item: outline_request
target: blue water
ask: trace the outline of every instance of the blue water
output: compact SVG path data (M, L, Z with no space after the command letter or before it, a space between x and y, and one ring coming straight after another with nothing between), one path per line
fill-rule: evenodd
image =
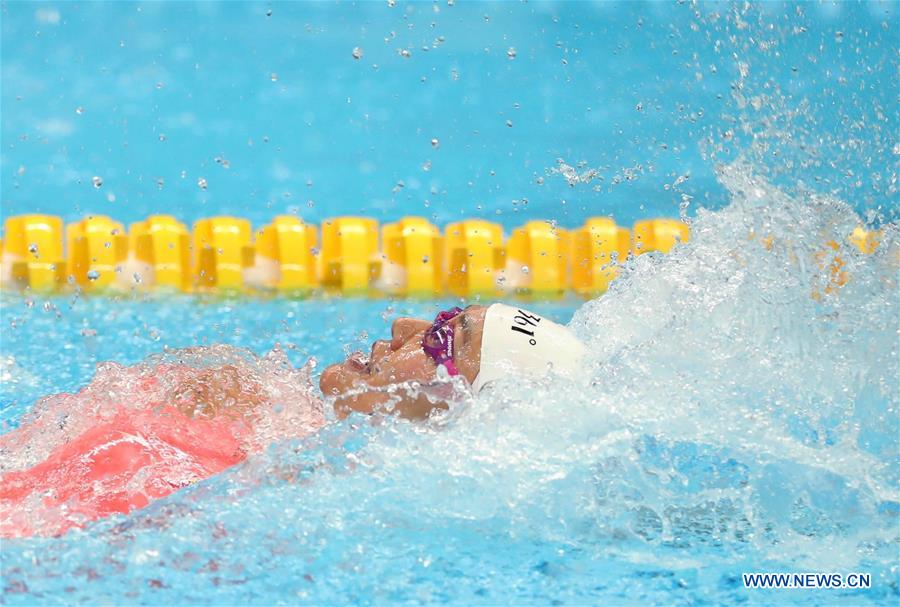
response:
M41 210L71 219L102 212L127 222L164 210L187 220L233 212L260 224L276 213L294 212L312 221L351 211L386 220L416 212L442 223L459 217L490 216L508 229L529 218L551 218L575 226L589 216L612 214L622 225L655 214L691 219L692 242L667 256L644 255L630 263L610 293L594 301L528 304L570 325L591 346L591 372L577 381L512 382L456 405L449 419L429 425L349 419L302 441L276 443L264 455L132 514L109 519L55 539L5 540L0 551L4 604L280 604L896 604L899 594L900 488L897 279L897 4L481 4L137 4L7 3L2 8L0 199L3 216ZM397 315L431 316L444 302L338 300L199 300L187 297L47 298L7 293L1 297L0 418L8 431L42 395L84 387L103 360L132 364L165 348L225 342L263 354L278 344L296 366L314 357L320 367L380 336ZM867 572L873 576L870 590L747 590L739 574L753 571ZM844 238L859 223L884 229L876 255L860 255ZM837 289L827 263L839 256L850 279Z
M896 63L897 17L895 3L800 5L766 3L735 19L740 7L727 4L625 3L398 3L365 2L354 6L319 3L7 3L2 10L2 214L43 211L72 220L102 212L127 223L164 210L190 221L208 214L235 213L261 223L278 213L295 212L314 222L341 213L363 213L390 220L407 213L425 214L440 223L467 216L489 216L509 228L526 219L555 218L563 225L578 225L586 216L611 214L624 226L652 215L678 216L683 193L704 206L722 206L728 197L714 178L714 163L756 149L769 171L783 171L790 187L801 177L823 190L837 190L860 211L896 205L889 176L898 124ZM585 187L572 188L554 170L558 161L599 172ZM764 119L788 133L767 133L764 152L758 139ZM746 100L734 100L738 84ZM809 109L790 116L805 101Z

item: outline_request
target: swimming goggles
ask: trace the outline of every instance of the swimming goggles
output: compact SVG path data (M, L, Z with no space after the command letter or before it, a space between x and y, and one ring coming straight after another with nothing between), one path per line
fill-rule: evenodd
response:
M423 349L434 361L438 366L443 365L451 376L459 375L458 370L453 359L454 330L450 322L464 310L459 307L455 307L441 312L436 316L433 324L425 333L422 340Z

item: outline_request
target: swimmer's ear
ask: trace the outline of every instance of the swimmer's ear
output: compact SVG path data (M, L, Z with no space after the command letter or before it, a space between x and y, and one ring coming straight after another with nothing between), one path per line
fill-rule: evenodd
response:
M453 403L461 403L471 396L471 386L460 376L450 381L437 381L426 384L421 384L414 388L410 386L406 388L407 392L407 398L403 405L404 409L399 414L412 419L426 419L436 413L441 413L450 410Z
M397 384L386 390L372 390L357 394L335 396L333 404L334 412L340 420L355 412L366 414L396 415L407 419L420 420L427 419L434 411L448 411L451 402L461 400L464 396L455 382L434 382L427 384Z
M343 419L355 412L370 415L379 412L383 407L384 402L388 399L389 395L384 392L378 391L366 391L359 393L342 393L333 395L332 407L338 419Z

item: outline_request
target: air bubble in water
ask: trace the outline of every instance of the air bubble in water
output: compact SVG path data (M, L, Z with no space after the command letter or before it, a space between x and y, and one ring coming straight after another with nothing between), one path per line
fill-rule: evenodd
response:
M507 57L511 60L515 59L517 55L517 51L515 47L509 47L507 51Z
M528 266L527 265L523 265L521 269L522 273L525 274L529 274L530 270Z
M440 144L439 140L436 138L432 138L431 140L431 144L433 148L439 148Z
M362 48L357 46L353 48L352 53L352 57L357 60L361 59L364 56Z
M82 106L78 106L75 110L76 114L79 115L83 115L84 113L84 109Z
M29 244L28 249L29 252L35 255L37 255L39 250L39 246L35 243L31 243L33 244Z
M422 259L423 263L428 263L429 261L429 257L428 255L424 255Z
M506 126L511 128L513 125L512 121L511 120L507 120L506 122Z
M270 79L272 82L276 82L278 81L278 77L277 73L273 72L270 75Z
M197 182L198 187L199 187L203 190L207 189L208 184L206 179L202 177L200 177Z
M97 176L93 176L91 182L92 180L93 187L98 189L103 185L103 181L101 177Z
M692 197L686 194L682 193L681 197L681 201L679 205L679 214L683 221L687 218L687 211L690 205Z
M91 270L87 272L87 278L91 281L96 281L100 276L100 272L96 270Z

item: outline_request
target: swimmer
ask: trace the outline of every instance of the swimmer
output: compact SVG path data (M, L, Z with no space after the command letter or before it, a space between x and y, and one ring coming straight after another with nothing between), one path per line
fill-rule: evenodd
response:
M324 402L310 387L308 371L293 369L283 357L248 360L226 345L176 351L176 359L153 360L133 367L107 366L77 395L58 395L43 399L16 429L0 437L0 537L56 535L105 516L131 511L235 465L273 441L306 436L325 426ZM419 420L450 406L453 378L460 378L477 393L496 380L513 375L576 374L586 348L565 327L519 307L495 304L442 311L432 322L402 317L393 323L390 340L375 341L368 357L358 352L323 371L319 386L340 419L352 414L392 414Z
M585 353L585 347L568 329L523 308L496 303L486 307L473 305L463 309L456 307L439 313L433 322L402 317L393 323L390 340L375 341L368 357L359 351L350 355L344 362L327 367L320 379L320 388L325 396L334 398L335 413L341 418L354 411L369 414L382 410L390 403L393 412L411 419L425 418L438 409L447 409L448 402L432 398L417 387L433 385L442 366L447 377L461 376L476 393L493 381L509 375L539 376L551 372L567 375L575 374Z

